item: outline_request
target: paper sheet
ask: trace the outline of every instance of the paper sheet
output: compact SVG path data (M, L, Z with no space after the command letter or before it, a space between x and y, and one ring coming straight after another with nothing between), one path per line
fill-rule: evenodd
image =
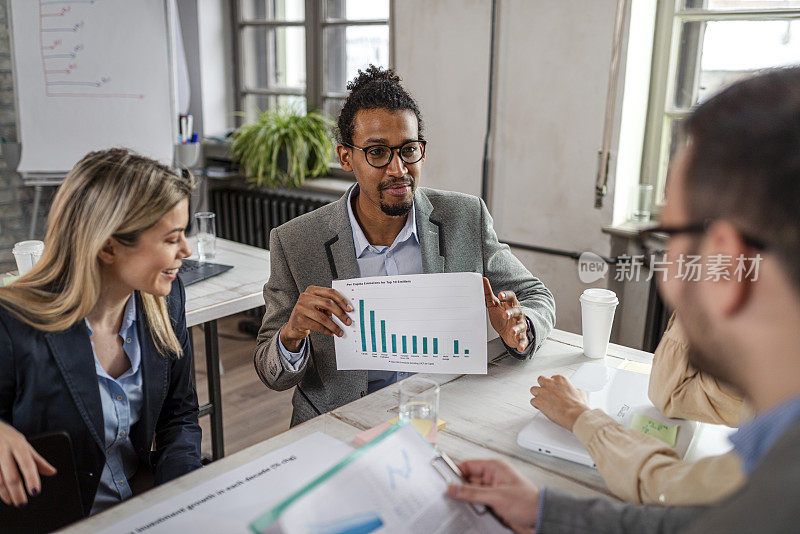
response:
M341 338L334 338L338 370L379 370L455 374L485 374L487 370L487 331L486 308L483 292L482 277L476 273L438 273L432 274L373 277L334 281L332 286L353 303L354 311L349 314L353 324L346 326L337 321L346 334Z
M651 374L652 366L651 364L643 363L630 360L625 360L617 367L618 369L627 370L647 375Z
M300 440L153 506L102 531L101 534L135 533L162 534L181 532L195 534L224 534L248 533L248 523L265 510L281 501L352 451L351 447L325 434L315 433Z
M437 456L433 448L409 425L394 427L318 478L302 491L257 519L251 526L253 532L274 534L289 533L295 534L352 533L367 534L375 531L401 533L473 534L510 532L488 513L479 514L470 506L447 497L445 493L448 485L443 476L432 466L431 461Z
M170 165L173 160L175 114L172 109L171 70L166 12L164 0L43 1L13 0L11 6L15 76L21 157L17 171L23 172L66 172L89 151L119 146L127 147Z
M662 441L671 447L675 445L677 436L678 426L671 426L641 414L633 414L630 426L633 429L653 437Z

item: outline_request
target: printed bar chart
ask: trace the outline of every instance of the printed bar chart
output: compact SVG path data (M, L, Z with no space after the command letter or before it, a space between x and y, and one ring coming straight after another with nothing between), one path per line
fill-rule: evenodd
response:
M346 335L335 339L337 369L364 369L455 373L486 373L486 309L481 276L475 273L439 273L435 274L377 277L333 281L333 287L358 308L350 315L353 320L350 326L341 325Z
M373 353L377 353L376 319L375 310L369 310L364 300L359 300L359 308L362 352L367 352L367 338L366 331L369 330L370 334L370 342ZM411 352L408 351L407 339L406 335L401 335L402 351L398 353L396 345L396 333L391 333L392 345L392 354L420 354L418 342L418 337L422 337L422 350L421 354L428 355L428 336L423 336L411 335ZM388 354L386 341L387 323L385 319L380 319L380 339L381 353ZM453 354L456 355L460 354L459 347L459 339L453 339ZM434 355L438 355L438 339L433 337L433 349ZM369 313L369 326L366 325L365 317L367 310ZM470 350L464 349L463 354L468 355Z
M365 315L364 310L364 300L359 300L360 315L361 335L362 351L366 352L367 349L366 342L365 320L364 319Z
M375 332L375 315L374 311L370 311L370 326L372 345L372 351L377 353L377 346Z

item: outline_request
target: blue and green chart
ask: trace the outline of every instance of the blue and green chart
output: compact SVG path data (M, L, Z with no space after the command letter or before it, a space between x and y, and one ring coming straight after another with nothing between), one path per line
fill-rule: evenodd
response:
M349 315L352 322L349 326L341 325L346 335L334 339L338 370L382 370L458 374L485 374L487 369L487 342L486 311L481 275L474 273L441 273L361 278L334 281L332 286L351 302L354 309Z

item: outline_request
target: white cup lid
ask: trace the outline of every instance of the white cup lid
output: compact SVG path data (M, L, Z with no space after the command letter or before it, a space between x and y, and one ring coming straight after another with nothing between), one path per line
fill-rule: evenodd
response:
M44 249L44 242L37 240L32 240L26 241L19 242L15 244L12 252L18 254L41 254Z
M581 302L596 304L617 305L619 301L615 293L611 290L599 288L589 288L584 291L580 298Z

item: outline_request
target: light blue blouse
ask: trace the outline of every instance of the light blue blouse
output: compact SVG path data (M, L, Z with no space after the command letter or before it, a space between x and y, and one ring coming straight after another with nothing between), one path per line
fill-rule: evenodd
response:
M137 471L138 461L130 436L131 427L139 420L143 402L143 396L141 362L141 351L137 333L136 306L135 299L132 294L125 307L119 334L123 342L123 349L132 366L117 379L112 378L103 368L99 361L92 345L103 413L104 425L104 438L106 459L91 514L100 512L130 497L132 493L128 481ZM85 320L91 337L92 329L89 321Z

